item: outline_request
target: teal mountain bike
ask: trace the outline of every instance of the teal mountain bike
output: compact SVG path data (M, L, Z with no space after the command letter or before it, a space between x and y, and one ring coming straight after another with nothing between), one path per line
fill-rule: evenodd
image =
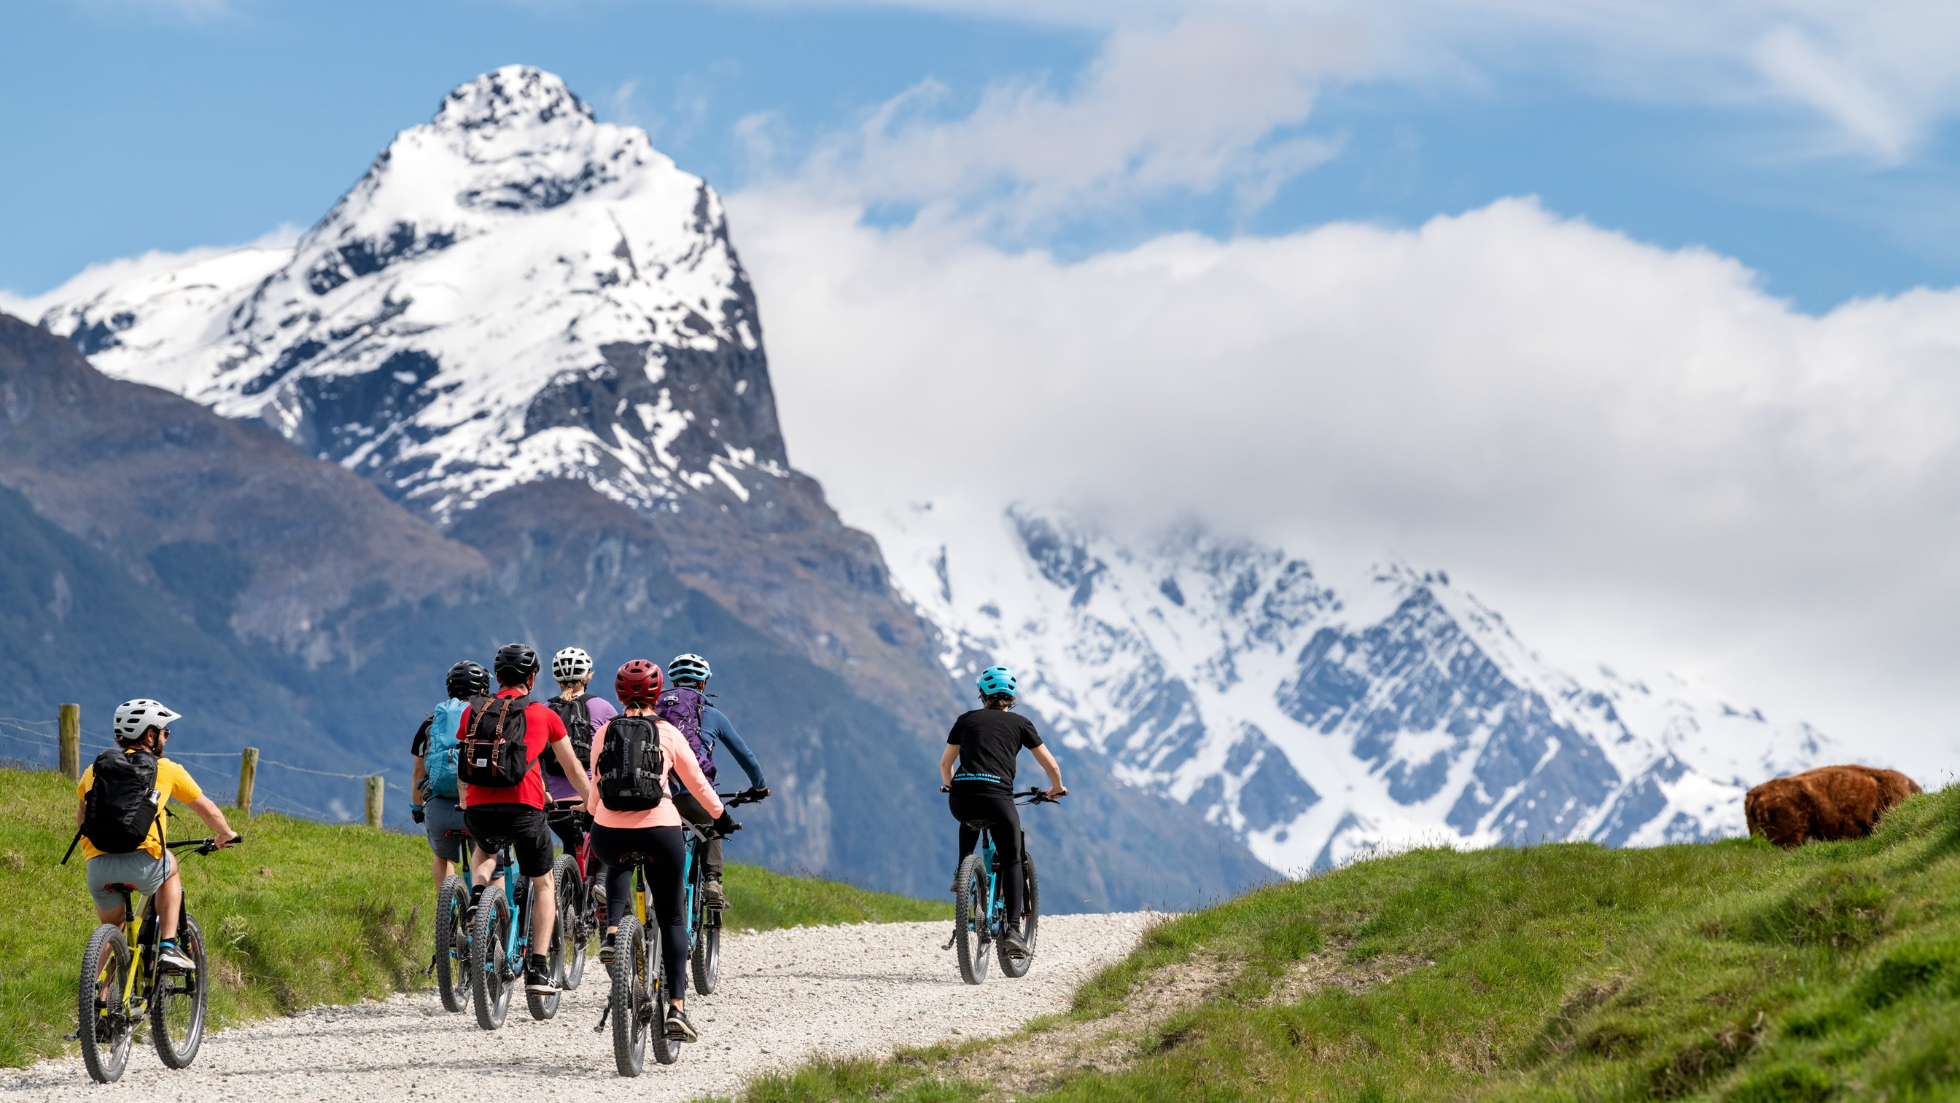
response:
M986 979L990 945L994 950L1004 974L1014 979L1025 975L1033 963L1038 925L1038 888L1035 866L1025 847L1025 840L1007 840L1007 845L1022 845L1023 907L1019 928L1028 950L1021 958L1010 953L1002 937L1006 928L1005 885L1000 881L997 843L984 820L968 824L981 832L973 852L960 860L955 879L955 929L947 948L957 947L960 972L965 983L978 985ZM1056 803L1036 787L1012 794L1017 805Z
M469 942L469 981L477 1023L483 1030L496 1030L503 1025L513 989L522 985L525 962L531 947L531 913L533 896L529 879L512 867L508 839L485 839L485 843L497 845L499 866L505 868L504 889L500 894L486 890L479 899ZM554 922L551 943L546 952L550 976L556 981L562 977L569 940L566 923ZM558 1009L560 994L525 993L531 1017L541 1021L552 1018Z

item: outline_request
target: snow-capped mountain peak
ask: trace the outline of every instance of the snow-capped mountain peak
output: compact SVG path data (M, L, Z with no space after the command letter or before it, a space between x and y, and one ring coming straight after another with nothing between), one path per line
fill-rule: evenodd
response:
M1843 753L1807 724L1778 726L1675 678L1656 687L1606 674L1590 685L1554 667L1520 641L1503 617L1439 573L1390 562L1338 588L1280 549L1218 537L1193 524L1124 540L1062 511L1013 506L1001 515L922 507L891 511L875 526L901 582L955 644L946 661L962 677L986 662L1007 662L1021 672L1027 706L1070 746L1091 746L1111 757L1126 780L1190 804L1241 835L1260 858L1282 871L1325 867L1367 847L1427 842L1478 845L1579 838L1620 845L1735 834L1743 830L1740 795L1754 783Z
M464 84L445 96L431 122L401 131L358 181L290 250L253 249L201 261L72 300L55 291L41 324L75 340L105 372L176 390L229 416L260 419L310 452L339 462L443 518L506 486L552 477L579 478L639 508L660 509L684 497L746 502L759 483L788 476L751 288L730 244L719 196L654 149L639 128L603 123L556 75L509 65Z

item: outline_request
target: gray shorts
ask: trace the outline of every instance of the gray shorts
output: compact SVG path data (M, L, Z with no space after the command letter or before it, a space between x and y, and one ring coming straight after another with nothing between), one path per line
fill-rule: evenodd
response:
M167 852L163 858L155 858L143 850L130 853L99 855L87 861L86 870L89 892L99 910L107 910L120 906L122 902L121 892L105 887L117 883L132 885L137 895L153 896L175 869L175 857Z
M467 834L462 811L456 799L432 795L423 802L424 824L430 846L437 857L453 862L460 861L462 838L451 837L446 833L454 830L459 836Z

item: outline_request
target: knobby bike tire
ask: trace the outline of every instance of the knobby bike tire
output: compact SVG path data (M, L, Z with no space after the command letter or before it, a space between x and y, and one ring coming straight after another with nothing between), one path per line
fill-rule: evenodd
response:
M712 994L717 990L720 950L720 925L709 918L697 938L691 958L691 971L696 990L703 995Z
M983 984L988 967L987 944L986 887L987 879L977 852L963 858L958 867L955 883L955 940L961 977L967 984Z
M615 935L615 955L611 964L612 988L610 999L613 1045L617 1069L621 1076L636 1077L642 1073L649 1031L657 1026L652 1017L653 1004L648 991L650 972L641 923L635 916L627 915L620 920Z
M92 1079L103 1084L118 1080L125 1070L133 1036L133 1024L129 1020L122 1000L130 965L130 952L123 929L105 924L97 927L87 943L79 977L78 1006L78 1036L84 1063ZM98 995L105 987L104 997L98 1006Z
M666 1035L665 1014L670 998L669 978L667 977L662 943L663 933L660 927L652 923L643 927L645 945L649 960L650 991L652 1015L651 1036L656 1059L660 1064L671 1065L679 1060L683 1043Z
M470 952L471 934L468 921L469 884L462 876L453 874L446 878L439 892L436 916L435 947L436 976L442 1004L447 1011L457 1013L464 1011L470 1002Z
M1025 976L1031 967L1035 954L1039 915L1038 906L1038 887L1035 866L1031 857L1023 854L1024 909L1019 928L1027 946L1027 956L1018 959L1009 953L1004 941L997 943L997 957L1003 974L1011 979Z
M180 950L193 961L195 968L190 973L174 974L159 971L149 1003L152 1041L163 1063L171 1069L188 1068L200 1049L208 1008L208 976L206 950L200 926L185 909L180 916L177 940Z
M557 894L557 886L554 882L554 896L552 933L545 955L548 962L547 975L555 983L561 983L569 940L563 909ZM561 1000L561 993L541 994L526 991L526 1002L530 1014L534 1020L547 1020L555 1016ZM529 907L525 909L525 920L533 923L536 917L536 899L532 896ZM527 948L531 953L539 948L534 944Z
M509 901L493 885L481 894L470 944L471 992L477 1023L483 1030L497 1030L503 1023L507 1013L514 978L508 976L508 937L512 921Z
M557 922L565 931L565 958L560 984L565 991L574 991L581 985L586 962L591 933L586 904L587 888L573 855L565 854L557 859L554 870L554 881L557 898Z

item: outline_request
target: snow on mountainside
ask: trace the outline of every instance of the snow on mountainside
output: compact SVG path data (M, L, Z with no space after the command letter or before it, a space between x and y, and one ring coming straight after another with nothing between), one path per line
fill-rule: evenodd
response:
M1093 746L1112 757L1124 779L1190 804L1239 834L1262 860L1286 872L1326 867L1370 846L1444 841L1461 846L1571 839L1635 845L1741 834L1743 791L1765 778L1845 757L1842 750L1806 724L1776 725L1678 681L1656 686L1607 673L1591 686L1552 668L1521 643L1500 616L1438 574L1395 565L1378 569L1356 586L1337 591L1283 551L1186 527L1130 543L1060 514L1018 506L980 523L925 506L891 512L875 527L896 575L954 645L943 660L962 677L986 661L1007 662L1021 673L1025 704L1070 746Z
M755 483L788 475L752 293L729 242L720 199L702 180L679 169L636 128L604 124L552 74L511 65L455 89L430 122L401 132L354 187L290 249L242 249L69 300L58 289L40 324L73 340L101 371L189 396L230 417L261 419L307 451L346 465L439 517L505 487L549 477L574 476L643 509L717 486L726 501L747 502Z

